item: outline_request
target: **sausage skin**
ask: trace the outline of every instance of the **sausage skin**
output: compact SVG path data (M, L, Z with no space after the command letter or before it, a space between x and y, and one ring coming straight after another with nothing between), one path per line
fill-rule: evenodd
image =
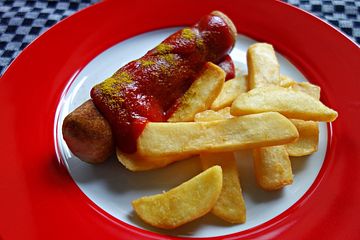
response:
M111 128L108 122L97 109L91 100L88 100L65 117L62 128L63 137L72 153L82 160L89 163L100 163L106 160L114 151L114 143Z

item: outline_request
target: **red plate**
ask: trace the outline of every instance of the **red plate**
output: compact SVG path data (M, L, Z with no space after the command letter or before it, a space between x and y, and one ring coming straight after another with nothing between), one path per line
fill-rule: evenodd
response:
M300 10L279 1L264 1L260 4L256 1L168 1L164 0L148 1L114 1L108 0L88 8L57 24L26 48L5 73L0 82L0 149L2 154L0 192L0 239L164 239L169 237L156 234L123 223L96 207L78 188L56 157L53 137L55 111L62 92L68 82L94 57L114 44L138 34L156 29L193 23L203 15L216 9L225 12L235 23L240 33L261 41L271 42L275 48L295 64L309 80L322 87L322 101L339 112L339 116L333 125L325 161L318 178L304 197L282 214L262 225L236 234L228 235L229 239L245 239L259 237L265 239L360 239L358 215L360 211L360 157L359 120L360 98L358 92L358 79L360 75L360 48L336 30L320 20Z

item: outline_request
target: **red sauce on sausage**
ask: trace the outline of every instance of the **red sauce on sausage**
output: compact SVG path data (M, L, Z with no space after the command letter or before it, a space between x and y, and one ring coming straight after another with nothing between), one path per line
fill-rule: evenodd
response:
M235 41L230 29L222 18L213 13L202 18L196 25L181 30L171 35L156 47L148 52L142 57L127 64L121 68L111 77L92 88L91 93L92 100L99 110L110 123L117 146L122 152L131 153L136 152L136 141L149 121L158 122L167 120L168 112L176 101L182 96L189 87L199 71L207 61L218 62L231 51Z

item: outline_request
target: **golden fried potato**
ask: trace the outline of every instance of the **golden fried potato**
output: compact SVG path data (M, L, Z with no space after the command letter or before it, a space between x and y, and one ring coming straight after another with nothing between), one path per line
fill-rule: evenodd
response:
M288 76L284 75L281 75L280 78L280 82L279 86L286 88L292 88L290 89L301 91L313 97L318 100L320 99L320 93L321 89L319 86L312 84L308 82L297 82Z
M222 115L224 119L231 118L235 117L230 113L231 109L230 107L226 107L224 108L219 110L216 112Z
M291 87L290 85L290 89L303 92L313 97L318 100L320 99L320 93L321 89L319 86L306 82L300 82L295 84L294 83Z
M139 155L137 152L133 154L128 154L124 153L117 149L116 152L117 158L119 162L129 170L134 171L144 171L161 168L166 166L174 162L186 159L190 157L192 156L190 155L180 155L182 154L166 157L165 157L155 158L157 157L147 158Z
M225 82L223 87L220 93L212 104L210 108L213 110L218 110L228 106L231 106L232 103L240 93L248 92L247 91L248 89L247 76L242 76L229 80Z
M217 111L211 110L207 110L196 114L194 118L194 121L197 122L203 122L212 121L221 120L229 118L232 118L235 117L230 114L230 107L226 107Z
M322 121L328 122L333 121L337 118L337 112L327 107L319 101L305 93L291 89L273 86L271 87L267 87L257 88L242 94L233 102L231 109L231 114L236 116L271 111L280 113L287 117L292 118L305 120Z
M297 128L299 132L299 138L296 142L292 143L286 145L287 153L288 151L289 156L303 156L311 154L317 151L318 148L319 134L318 122L306 121L293 119L292 121ZM306 82L301 82L303 83L299 83L293 84L290 88L295 90L303 92L313 97L318 100L320 99L320 87Z
M259 186L266 190L274 190L279 189L292 182L292 170L288 155L283 145L279 146L275 146L253 149L255 176ZM249 49L248 54L248 64L251 64L257 67L251 67L249 71L249 75L253 76L250 85L250 89L274 86L290 86L296 82L289 77L285 76L280 76L279 71L279 65L274 50L271 45L263 44L257 44L253 49Z
M241 149L275 145L288 143L294 141L298 136L297 130L290 120L278 113L272 112L255 114L222 120L207 122L192 122L170 123L148 123L137 141L137 150L140 155L148 157L163 157L181 154L186 155L193 155L205 152L212 152L235 151Z
M249 82L249 89L251 89L265 86L274 85L278 86L280 81L280 67L277 59L275 53L273 46L269 44L265 43L255 43L248 48L247 55L248 76Z
M215 166L210 168L184 183L164 193L151 196L148 196L137 199L132 202L133 209L142 220L153 226L166 229L170 229L178 227L202 216L209 212L214 206L220 194L222 187L222 170L220 166Z
M277 190L293 182L293 178L290 159L284 145L276 146L261 148L253 149L254 167L257 182L261 188L271 191L273 190Z
M224 118L222 114L217 112L218 111L210 110L205 110L205 111L197 113L194 118L194 121L197 122L205 122L210 121L223 120Z
M308 155L318 150L318 139L319 131L317 122L309 121L297 120L293 119L292 121L297 128L299 132L299 138L296 142L288 144L285 146L290 156L303 156ZM320 99L320 87L316 85L306 82L301 82L299 83L286 76L281 76L281 82L280 86L287 87L296 91L300 91L305 93L313 97L318 100Z
M297 141L292 143L286 144L285 146L289 156L303 156L311 154L317 151L318 147L319 136L319 132L318 123L313 121L306 121L294 119L291 119L292 123L295 125L298 130L299 134L299 137Z
M292 86L293 85L297 83L297 82L290 77L286 75L280 75L280 81L278 85L279 86L287 88Z
M216 165L221 166L223 173L223 186L219 197L216 203L211 212L215 215L230 223L244 223L246 220L246 209L245 202L242 195L236 160L232 152L228 152L226 153L221 153L201 154L200 157L203 169L207 169L211 167Z
M225 76L225 72L221 68L214 64L208 61L205 65L202 71L189 88L181 98L176 110L170 117L167 122L182 122L193 121L196 113L203 111L208 109L219 94L224 84Z
M233 152L224 152L222 153L204 153L200 155L200 157L203 169L209 168L215 165L221 166L223 171L223 187L221 193L217 202L212 210L212 213L217 216L228 222L233 223L244 223L246 220L246 209L244 200L242 194L238 173L236 161ZM220 120L229 118L230 113L230 108L228 107L217 112L210 110L207 111L212 113L210 114L202 114L199 120L204 122L209 121ZM208 112L206 111L201 113Z

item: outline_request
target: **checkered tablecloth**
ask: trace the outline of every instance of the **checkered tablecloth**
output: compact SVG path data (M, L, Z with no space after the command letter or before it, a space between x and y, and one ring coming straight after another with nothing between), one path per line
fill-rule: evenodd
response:
M32 41L44 31L59 21L83 8L95 3L100 0L50 0L46 1L22 0L0 0L0 75L2 75L6 68L19 53ZM360 43L360 0L286 0L289 3L299 7L316 15L338 28L347 35L358 43Z

